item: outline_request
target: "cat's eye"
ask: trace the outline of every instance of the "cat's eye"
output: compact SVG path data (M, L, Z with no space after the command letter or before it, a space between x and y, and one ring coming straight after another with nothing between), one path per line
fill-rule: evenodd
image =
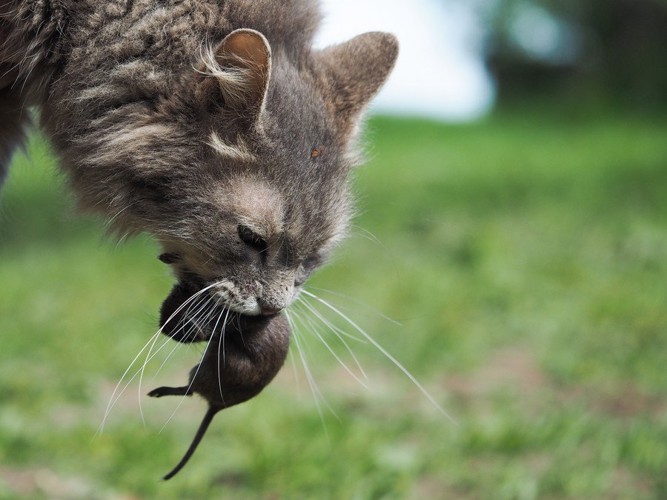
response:
M266 251L268 249L268 245L265 239L248 227L243 225L239 225L237 229L239 237L243 243L244 243L249 247L261 253Z

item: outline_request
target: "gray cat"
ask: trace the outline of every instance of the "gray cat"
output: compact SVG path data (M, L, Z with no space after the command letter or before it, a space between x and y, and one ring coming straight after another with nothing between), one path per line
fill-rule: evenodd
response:
M51 140L82 210L104 215L114 231L123 236L146 231L153 235L164 251L160 259L172 266L179 281L161 309L165 332L183 342L206 340L213 334L213 322L203 328L183 328L183 315L193 314L186 301L204 289L212 307L238 315L276 315L294 300L303 284L345 234L351 211L348 175L359 159L354 149L361 113L389 75L397 56L397 42L391 34L366 33L347 42L321 50L311 49L312 39L321 17L316 0L0 0L0 178L5 175L13 150L22 143L29 116L26 107L38 106L42 128Z

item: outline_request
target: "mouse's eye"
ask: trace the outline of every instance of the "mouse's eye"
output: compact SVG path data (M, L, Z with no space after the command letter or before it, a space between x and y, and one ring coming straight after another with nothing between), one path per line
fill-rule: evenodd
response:
M268 247L266 240L259 235L248 227L243 225L239 225L237 229L239 237L243 243L244 243L249 247L261 253L266 251Z
M315 147L311 150L310 155L311 159L317 159L321 157L324 153L324 147L322 146L317 146L319 147Z

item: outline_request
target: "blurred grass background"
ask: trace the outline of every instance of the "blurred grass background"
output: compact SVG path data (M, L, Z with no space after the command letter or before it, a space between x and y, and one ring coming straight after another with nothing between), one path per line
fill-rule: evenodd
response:
M580 498L667 498L667 119L665 115L528 105L501 106L492 116L476 124L452 125L384 118L370 121L371 162L355 174L360 210L353 237L340 249L334 262L314 278L311 290L340 308L402 362L452 416L456 424L441 415L395 366L368 344L349 340L368 377L365 390L305 327L300 333L306 358L327 404L320 402L321 417L295 350L278 379L257 399L219 415L186 471L168 483L158 481L183 454L205 409L201 401L187 399L164 428L179 399L150 400L141 394L156 385L181 385L200 353L197 347L181 347L158 374L163 356L149 365L141 387L136 378L112 411L103 434L95 436L115 384L155 329L158 308L172 282L151 241L142 237L118 246L104 239L100 223L76 216L43 139L33 136L28 155L16 156L0 209L0 335L0 498L218 498ZM336 354L363 380L350 353L322 328ZM356 332L320 305L321 312L347 332Z

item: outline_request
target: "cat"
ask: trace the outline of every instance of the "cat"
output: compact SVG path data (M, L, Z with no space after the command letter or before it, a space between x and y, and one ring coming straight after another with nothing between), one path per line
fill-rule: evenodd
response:
M173 268L177 283L162 307L162 322L165 332L183 343L209 339L214 327L185 329L166 325L174 315L193 314L184 306L196 296L206 296L208 309L246 316L277 315L294 301L309 275L326 261L332 250L344 237L353 211L349 182L350 173L360 160L356 150L363 111L388 77L398 56L398 42L391 33L370 32L319 51L312 48L313 37L322 17L316 0L0 0L0 179L5 176L13 151L24 142L30 106L38 108L41 125L55 150L81 210L102 215L118 237L150 232L162 249L161 260Z

